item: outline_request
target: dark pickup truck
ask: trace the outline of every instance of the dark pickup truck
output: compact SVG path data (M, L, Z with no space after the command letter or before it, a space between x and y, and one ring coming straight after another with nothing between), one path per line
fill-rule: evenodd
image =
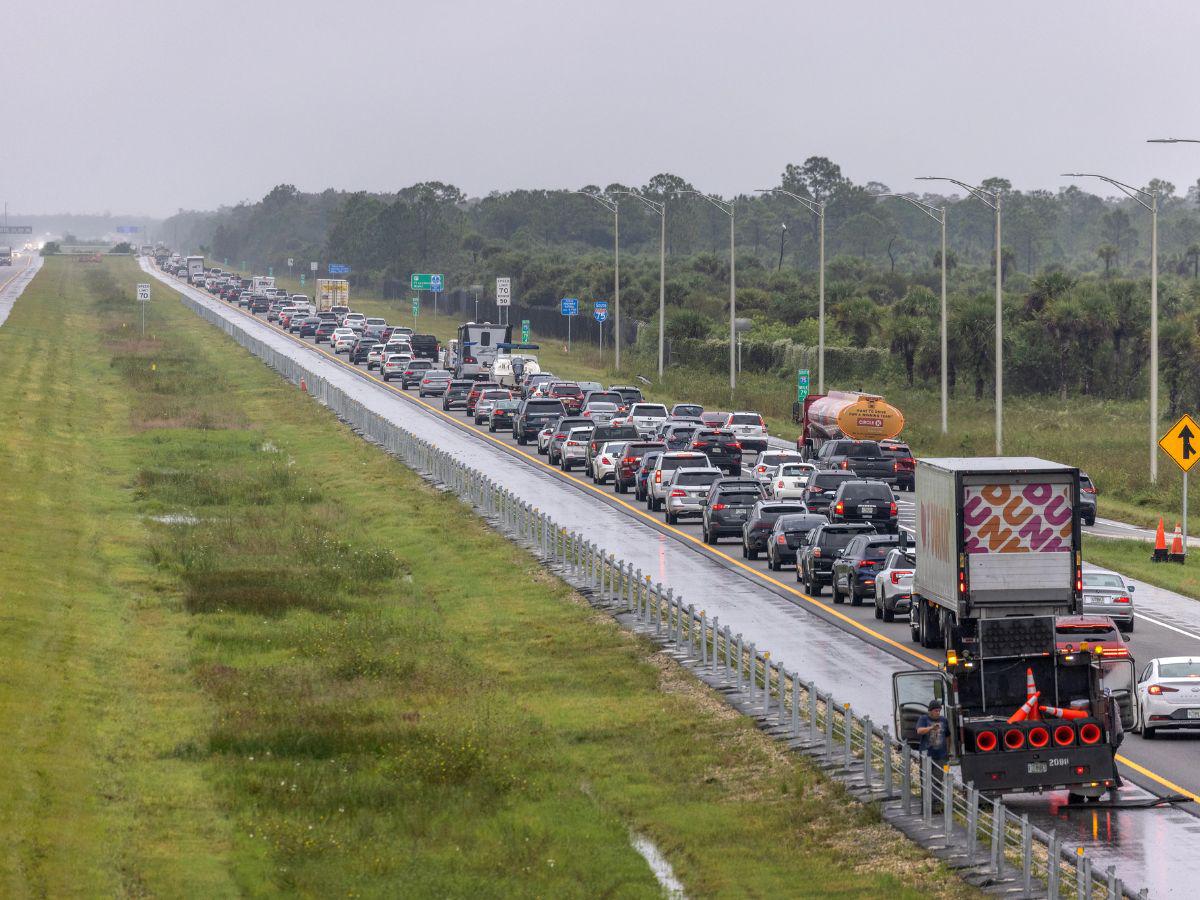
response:
M840 470L852 472L861 479L894 482L896 476L893 457L884 453L875 440L836 439L825 442L819 449L812 461L819 470Z

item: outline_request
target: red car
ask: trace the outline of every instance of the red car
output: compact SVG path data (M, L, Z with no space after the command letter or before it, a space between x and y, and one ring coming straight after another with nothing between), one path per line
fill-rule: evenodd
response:
M617 493L626 493L630 487L635 486L637 474L645 454L651 451L665 451L666 445L661 442L632 442L625 445L622 457L617 460L614 475L614 485Z
M552 398L560 400L569 412L577 413L581 410L584 396L583 390L576 383L556 382L551 385L546 395Z
M1105 657L1122 657L1127 658L1131 655L1125 644L1129 639L1127 635L1122 635L1112 617L1097 615L1080 615L1076 616L1064 616L1056 618L1056 640L1057 650L1070 652L1081 651L1094 652L1097 647L1101 648Z
M468 416L473 416L475 411L475 407L483 391L489 389L498 389L504 387L497 382L493 381L476 381L468 394L466 402L466 411Z

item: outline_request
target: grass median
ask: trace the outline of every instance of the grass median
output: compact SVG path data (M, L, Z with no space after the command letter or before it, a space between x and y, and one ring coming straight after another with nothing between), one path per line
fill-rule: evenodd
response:
M0 652L8 663L0 694L7 753L1 758L0 891L8 895L42 894L502 896L659 896L662 890L629 839L636 833L655 842L693 896L960 896L971 893L948 871L856 804L803 759L791 757L645 641L622 632L514 546L486 529L460 502L425 485L155 286L145 340L136 333L135 264L125 259L91 267L52 258L0 333L0 462L6 470L0 519L11 549L0 575L8 627L0 632Z

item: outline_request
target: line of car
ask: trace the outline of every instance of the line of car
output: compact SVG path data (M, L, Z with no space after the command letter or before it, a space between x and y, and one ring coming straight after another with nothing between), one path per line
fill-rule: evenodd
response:
M647 402L637 387L568 381L542 371L518 386L461 378L414 353L411 329L395 328L343 308L322 316L287 308L290 298L277 297L257 312L241 288L230 300L300 337L328 344L355 364L379 370L382 381L399 380L404 390L416 386L421 397L439 397L444 411L463 410L475 425L512 435L517 445L536 444L537 452L565 471L582 468L596 485L611 483L616 494L631 494L651 512L662 512L665 524L678 527L687 519L698 520L705 543L738 538L745 560L765 556L768 569L778 572L791 567L806 593L817 598L828 584L833 604L873 602L875 617L889 623L908 615L916 560L913 546L899 526L896 491L912 490L910 450L901 442L829 441L811 461L796 451L769 448L762 416L754 412L714 412L692 403L667 405ZM1128 633L1134 630L1133 586L1117 573L1090 569L1083 574L1084 603L1080 616L1062 617L1057 624L1060 647L1100 647L1105 654L1128 657ZM1164 656L1144 666L1137 682L1144 737L1166 728L1200 729L1200 698L1200 659ZM1095 522L1095 488L1081 477L1081 520ZM745 465L746 451L757 453L753 465ZM863 478L860 467L877 477Z

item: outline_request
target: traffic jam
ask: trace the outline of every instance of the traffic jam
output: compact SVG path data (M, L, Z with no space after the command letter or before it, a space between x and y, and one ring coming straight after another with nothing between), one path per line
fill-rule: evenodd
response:
M1188 703L1200 679L1200 657L1134 658L1135 588L1118 573L1083 566L1081 524L1096 520L1096 488L1079 469L1031 458L917 459L902 437L903 414L876 395L837 392L807 397L800 406L801 433L793 445L768 435L769 423L755 410L713 410L684 398L674 404L648 399L636 385L589 382L541 369L534 344L513 342L511 326L467 321L448 342L353 311L347 281L318 279L315 298L286 292L264 276L246 278L172 256L158 261L163 270L378 379L516 454L604 496L608 502L755 575L796 602L819 606L841 620L854 620L890 647L912 647L911 656L936 664L900 674L892 687L896 729L914 743L931 703L943 704L955 757L980 789L998 794L1065 788L1073 803L1095 802L1121 784L1115 758L1126 731L1151 739L1161 732L1200 729L1200 699Z

